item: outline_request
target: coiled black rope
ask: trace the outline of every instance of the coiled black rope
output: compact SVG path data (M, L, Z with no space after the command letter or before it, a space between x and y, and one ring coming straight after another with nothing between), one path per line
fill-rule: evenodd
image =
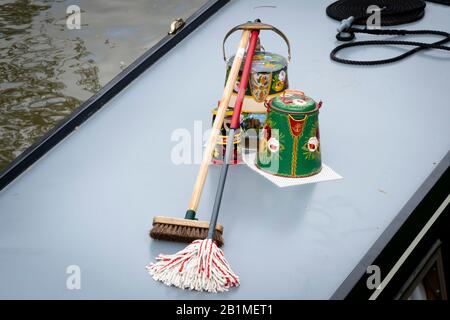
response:
M337 34L336 38L341 41L349 41L354 39L356 33L363 33L373 35L398 35L402 36L411 35L436 35L444 37L441 40L431 43L418 42L414 41L390 40L375 40L350 42L342 44L335 48L329 55L332 60L340 63L356 65L376 65L392 63L403 59L422 50L429 49L434 49L450 51L450 47L442 45L450 42L450 34L444 31L428 30L407 30L385 29L366 29L356 28L351 25L356 24L365 24L368 16L366 12L368 6L374 4L382 8L381 25L395 25L420 19L424 14L425 3L420 0L342 0L334 3L327 7L327 14L331 17L336 19L345 21L350 16L354 17L347 27ZM377 60L371 60L367 61L346 59L337 57L337 53L343 49L358 46L376 46L379 45L392 45L409 46L416 47L412 49L392 58Z
M450 47L442 45L450 41L450 34L442 31L428 30L381 30L359 29L350 27L347 32L351 34L358 33L363 33L375 35L437 35L445 37L441 40L433 43L427 43L411 41L393 40L374 40L350 42L342 44L337 47L330 53L330 57L332 60L340 63L356 65L373 65L386 64L398 61L418 52L424 49L437 49L450 51ZM359 46L366 46L368 45L391 45L414 46L415 48L405 52L404 53L394 57L386 59L365 61L345 59L337 57L337 53L341 50L347 48Z
M369 6L375 5L382 9L381 26L389 26L403 24L413 22L421 19L424 15L426 5L424 1L420 0L340 0L331 4L325 9L328 16L336 20L341 21L351 16L355 17L355 21L353 23L356 25L366 25L366 21L370 14L366 13Z

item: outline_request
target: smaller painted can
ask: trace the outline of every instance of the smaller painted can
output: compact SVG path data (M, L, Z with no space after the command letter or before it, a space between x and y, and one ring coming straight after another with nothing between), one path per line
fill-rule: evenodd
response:
M246 90L242 107L242 117L241 126L244 136L244 148L253 150L257 149L258 138L259 132L262 128L266 117L266 108L264 104L265 100L282 94L289 87L287 72L288 63L286 58L281 55L270 52L259 51L254 54L251 71ZM237 96L240 83L243 65L242 65L234 87L229 106L233 109ZM234 56L227 60L227 71L226 78L227 80L234 58Z
M242 109L243 113L265 113L265 108L264 104L265 100L281 94L288 88L287 63L286 58L278 54L270 52L259 51L254 54L250 76L244 98ZM243 66L242 63L234 88L230 101L229 106L234 107L239 89ZM227 62L226 82L232 65L234 59L234 55Z
M322 167L321 159L320 138L318 116L322 102L317 103L311 98L306 96L302 91L294 90L287 90L280 96L274 97L266 102L267 112L267 117L262 131L260 136L256 160L256 165L262 170L271 174L286 177L298 178L311 176L320 172Z
M222 164L224 160L227 142L228 134L230 127L233 109L227 108L222 126L213 152L212 163L217 164ZM235 133L233 141L233 153L229 164L236 164L240 163L242 159L241 146L241 129L238 129ZM212 110L213 117L212 122L213 124L217 113L217 108Z

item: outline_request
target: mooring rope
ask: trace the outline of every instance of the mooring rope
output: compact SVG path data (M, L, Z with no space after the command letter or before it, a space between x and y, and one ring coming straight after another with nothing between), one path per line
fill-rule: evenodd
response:
M444 38L433 43L429 43L414 41L392 40L373 40L348 42L340 45L331 51L330 58L334 61L341 63L355 65L375 65L391 63L401 60L424 49L434 49L450 51L450 47L442 45L450 41L450 33L444 31L428 30L377 29L357 28L352 25L365 25L369 15L366 11L370 5L375 5L379 7L381 12L380 26L395 25L417 21L423 17L426 5L424 1L420 0L339 0L327 7L326 11L328 16L334 19L341 21L341 26L336 38L341 41L352 41L355 37L355 33L361 33L373 35L397 35L401 36L412 35L437 35ZM338 57L337 53L343 49L360 46L378 46L380 45L390 45L411 46L415 47L395 57L378 60L351 60Z

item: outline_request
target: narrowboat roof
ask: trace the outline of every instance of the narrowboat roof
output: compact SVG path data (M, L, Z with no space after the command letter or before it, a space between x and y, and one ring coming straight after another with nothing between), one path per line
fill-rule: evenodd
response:
M377 242L393 222L405 219L410 213L405 207L440 163L447 169L449 162L450 128L448 124L450 117L448 80L443 68L449 64L439 53L422 52L396 64L366 68L340 65L329 60L329 53L336 46L335 31L338 23L325 16L325 2L285 0L273 6L260 6L261 1L233 1L226 5L138 77L85 122L0 192L0 298L59 298L240 299L321 299L344 297L345 293L334 295L356 268L363 272ZM144 267L158 254L176 252L186 245L153 240L147 235L155 215L182 217L186 209L199 164L177 165L171 161L171 153L177 138L172 134L179 128L193 133L200 125L204 131L210 127L211 113L222 93L226 67L222 59L221 44L224 35L231 27L255 18L279 27L290 38L293 54L288 70L291 89L300 89L316 100L323 100L320 121L323 161L343 176L344 180L280 189L242 164L230 168L219 221L224 226L225 254L241 280L241 287L219 295L178 290L152 280ZM211 166L198 212L201 220L209 219L218 179L219 167ZM449 29L448 9L429 4L425 18L412 25L421 29L433 29L436 24ZM82 273L82 290L67 290L65 284L68 265L79 265ZM284 43L269 32L261 32L261 43L270 52L285 53ZM355 49L355 53L371 58L391 51ZM199 156L201 145L192 150L191 160ZM229 51L238 42L235 35L228 45Z

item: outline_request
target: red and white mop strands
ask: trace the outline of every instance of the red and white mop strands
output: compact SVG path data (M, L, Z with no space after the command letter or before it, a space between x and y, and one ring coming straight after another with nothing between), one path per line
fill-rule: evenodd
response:
M146 268L156 281L160 281L169 286L173 286L185 289L213 292L214 293L228 291L229 287L239 286L239 278L231 269L230 265L225 258L222 250L216 245L212 239L206 239L204 240L195 240L184 249L172 255L165 255L161 254L156 258L157 262L149 264Z

